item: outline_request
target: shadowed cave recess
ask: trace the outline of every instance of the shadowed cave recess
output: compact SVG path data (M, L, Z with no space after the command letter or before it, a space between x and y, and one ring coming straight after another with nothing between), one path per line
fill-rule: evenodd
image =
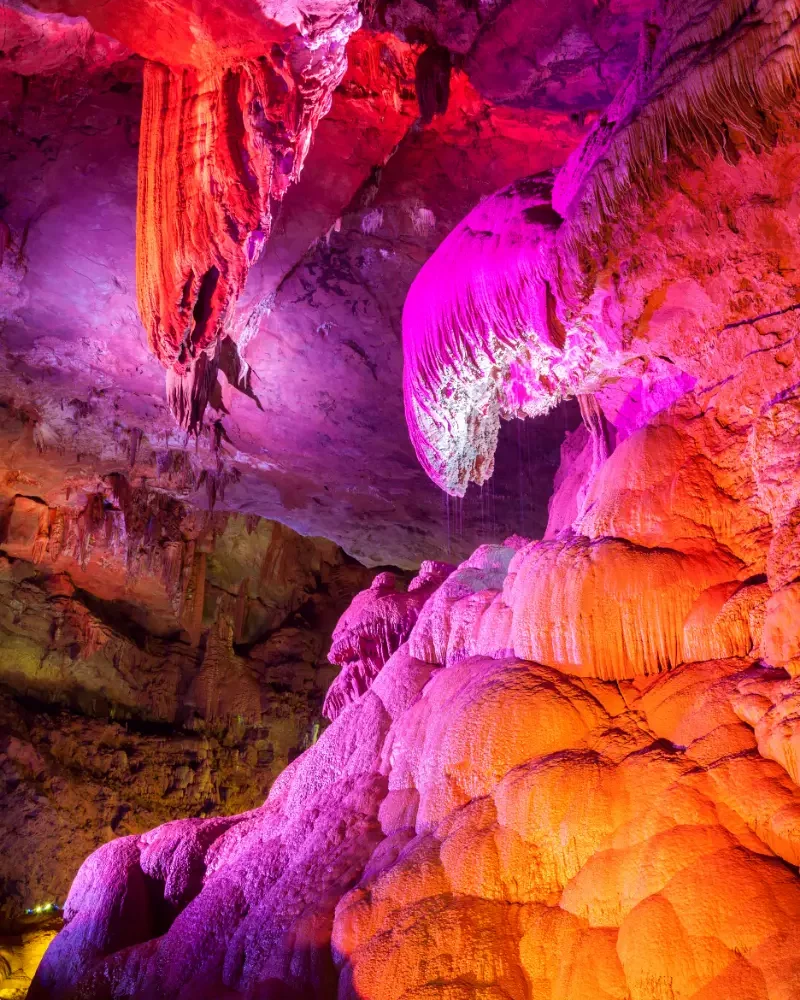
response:
M0 1000L798 1000L800 993L800 405L800 5L794 0L209 0L0 0Z

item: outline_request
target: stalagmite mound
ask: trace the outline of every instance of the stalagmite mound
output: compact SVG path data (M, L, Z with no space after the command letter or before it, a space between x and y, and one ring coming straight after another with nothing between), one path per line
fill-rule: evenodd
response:
M224 821L185 821L109 844L85 863L65 905L66 927L48 950L30 996L148 996L156 989L175 997L233 995L375 997L461 996L661 998L668 983L674 997L791 997L800 981L800 957L793 930L800 913L800 884L792 867L800 861L800 791L790 776L793 682L755 666L751 655L687 664L648 680L612 682L574 675L502 651L495 656L474 652L456 663L436 657L429 640L445 651L497 626L492 597L510 581L519 602L526 594L514 565L539 545L488 548L453 574L429 599L409 636L313 746L281 775L263 807ZM396 628L395 607L376 595L385 582L357 598L345 621L351 645L361 625L368 652L376 632L376 602L384 601L386 630ZM469 590L481 572L500 588ZM460 573L460 598L446 597Z
M446 564L425 562L405 592L398 591L395 574L389 572L378 574L369 590L359 594L334 630L328 660L342 668L326 695L323 712L332 722L347 705L356 700L370 688L372 682L390 657L408 637L427 600L454 568Z

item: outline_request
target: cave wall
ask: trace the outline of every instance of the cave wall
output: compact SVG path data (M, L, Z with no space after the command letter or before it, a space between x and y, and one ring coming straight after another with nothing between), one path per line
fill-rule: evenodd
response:
M325 539L303 538L281 524L238 515L200 514L152 492L114 479L104 493L73 496L73 508L50 508L37 498L5 494L0 552L0 700L4 802L0 839L3 932L18 931L36 905L62 904L80 861L100 843L188 815L227 815L258 806L285 765L316 739L324 725L321 704L336 670L325 659L334 625L352 596L374 576Z

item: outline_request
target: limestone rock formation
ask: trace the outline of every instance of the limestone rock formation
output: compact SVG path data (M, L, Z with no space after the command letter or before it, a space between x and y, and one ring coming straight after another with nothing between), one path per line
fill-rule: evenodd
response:
M363 492L335 485L367 482L381 501L378 476L336 412L356 413L362 434L391 417L383 386L402 388L396 354L372 352L374 327L400 333L383 284L404 295L402 387L411 440L424 470L443 490L448 529L459 531L464 497L487 497L492 538L454 566L428 561L408 586L383 570L350 600L360 570L327 543L295 540L274 528L184 506L202 484L210 507L247 492L262 441L240 409L256 402L227 390L208 452L191 460L171 442L121 434L139 478L122 475L112 448L89 479L78 458L70 484L43 458L9 461L3 527L10 610L0 623L18 659L36 634L24 691L71 686L126 710L123 721L59 722L70 738L52 739L41 705L16 704L4 761L21 813L44 807L73 760L82 764L87 840L98 816L117 834L84 859L63 906L64 927L50 945L30 988L30 1000L250 998L302 1000L792 1000L800 994L800 771L798 767L800 672L800 363L797 299L798 13L795 0L673 0L539 8L527 31L510 32L523 5L398 0L367 14L404 37L365 40L327 125L357 163L335 168L348 197L304 204L300 219L328 220L321 237L303 247L304 220L267 247L239 303L254 315L249 363L265 375L276 437L293 442L297 475L317 483L320 513L373 529ZM545 526L507 537L491 508L491 476L518 472L503 459L510 442L520 464L531 425L561 454ZM284 733L305 719L312 731L278 776L248 743L284 686L293 687ZM111 589L123 563L154 593L143 642L114 618L125 593L89 600L80 581L95 576ZM190 23L204 73L217 57L219 32L241 46L245 5L233 4L230 23L202 28L203 5L174 4L177 40ZM142 826L120 806L149 779L130 766L147 748L165 791L162 817L141 808ZM57 437L55 408L45 392L13 417L45 454ZM128 721L133 700L173 727L157 755ZM321 426L279 411L290 373L304 402L326 392ZM321 621L340 603L327 669L304 630L310 603ZM451 185L467 215L439 223L427 194ZM374 126L379 105L386 131L344 140L349 107ZM388 449L385 498L403 497L403 461ZM95 9L134 48L119 1ZM637 21L642 27L636 62L618 91ZM247 798L265 766L272 786L264 803ZM174 727L188 721L179 748L197 767L176 768ZM337 667L321 724L311 711ZM280 500L293 510L311 491L291 489ZM270 610L266 577L286 585ZM346 471L326 488L332 453ZM465 180L476 147L481 186ZM301 663L312 664L320 683L307 690ZM241 364L225 380L247 388ZM308 177L325 187L310 153ZM402 92L415 80L417 110ZM63 696L52 716L76 710Z
M517 182L477 207L446 239L412 285L404 310L405 391L407 420L419 460L432 479L453 494L463 495L471 478L480 485L491 478L500 420L521 411L532 417L551 408L561 395L582 390L589 361L580 338L567 345L565 331L554 311L553 292L541 273L560 221L550 204L552 177L547 175ZM545 369L553 387L546 386L542 402L515 379L514 363L520 371ZM522 359L517 341L520 330L539 332L533 355Z
M737 4L720 2L689 12L679 3L659 6L637 66L618 95L555 179L538 175L502 190L476 208L442 244L415 280L404 310L405 400L411 435L421 464L446 491L461 495L470 480L481 483L490 475L499 419L532 416L553 407L564 395L609 391L605 409L628 431L635 414L645 409L645 423L693 386L696 396L717 383L719 372L737 362L757 367L757 358L743 350L744 328L755 318L792 329L791 286L777 271L760 289L742 284L766 267L777 248L759 235L781 199L758 202L762 183L777 185L786 173L796 131L791 104L795 91L796 28L792 5L764 0L739 24ZM716 284L701 280L721 257L735 264ZM698 329L733 333L708 349L692 334ZM763 396L775 385L763 375L750 382L749 397ZM707 160L700 171L680 159L695 150ZM776 371L774 381L791 386L791 372ZM719 223L708 226L709 210Z
M57 918L44 922L37 916L31 926L22 930L11 938L5 938L0 946L0 996L5 1000L24 1000L33 977L47 947L59 928L61 921Z
M150 62L145 69L139 173L137 280L139 310L152 350L167 369L167 398L178 423L190 431L198 431L221 368L232 386L252 394L248 374L228 333L228 318L250 269L269 237L273 213L290 183L299 176L315 125L330 106L332 92L344 73L347 30L340 29L328 39L304 39L304 45L273 41L272 55L207 73L192 68L174 69Z
M406 592L398 591L395 574L388 572L377 574L370 589L357 595L334 629L329 657L330 662L342 668L326 695L323 712L332 722L349 703L356 700L368 690L377 675L391 656L408 637L426 601L454 568L446 564L427 562L420 567L420 571L409 584Z
M800 958L792 928L800 913L800 884L791 866L800 861L800 791L781 766L776 732L791 697L785 681L764 681L744 657L689 664L635 684L578 677L510 655L475 654L456 662L423 662L417 658L431 628L420 615L408 640L391 655L366 691L344 708L317 743L282 774L262 808L225 821L188 821L107 845L83 866L65 908L66 925L42 962L31 997L143 996L157 986L168 996L213 995L334 996L366 998L417 996L498 996L607 997L655 1000L669 984L675 997L790 997L799 980ZM450 636L463 634L455 604L443 618L436 601L460 572L465 582L479 568L508 579L528 545L509 561L499 547L456 571L424 607ZM769 725L753 699L782 709ZM145 875L158 887L144 902ZM384 603L388 629L395 618L394 606ZM367 592L361 604L382 600ZM376 629L366 618L365 636Z

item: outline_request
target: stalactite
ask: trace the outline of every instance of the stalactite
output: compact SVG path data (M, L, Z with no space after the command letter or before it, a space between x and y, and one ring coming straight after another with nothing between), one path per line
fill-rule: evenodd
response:
M274 208L300 174L316 125L329 108L332 94L346 67L344 47L340 42L318 51L298 37L282 46L276 43L269 55L212 68L175 68L148 61L145 68L139 174L137 261L138 307L152 350L167 370L167 400L179 424L191 432L198 432L221 365L232 371L231 384L251 393L245 371L229 357L236 345L226 336L227 324L248 272L269 236Z
M183 564L187 543L180 541L169 541L164 544L162 562L162 577L167 592L176 611L179 615L183 604L183 590L182 586Z
M600 406L595 397L579 394L577 397L583 422L590 434L592 445L593 458L592 463L592 476L596 473L610 455L613 448L612 437L613 433Z
M143 431L139 428L132 428L129 433L129 464L132 469L135 466L138 455L140 445L144 436Z
M431 479L452 495L463 496L470 480L482 485L492 476L500 419L543 415L564 398L591 390L600 383L609 360L601 341L587 329L565 329L555 309L548 265L562 220L551 206L551 173L518 181L482 202L451 232L420 272L409 290L403 313L404 393L407 424L418 458Z
M645 37L642 57L618 96L554 180L551 193L538 176L505 188L483 202L444 241L422 269L409 290L403 317L404 391L407 423L419 460L432 480L454 495L463 495L469 481L484 483L492 473L500 418L538 416L567 396L590 393L624 374L636 356L627 354L625 340L598 315L594 277L604 261L611 224L625 228L625 206L652 200L674 164L700 154L705 157L773 146L800 79L800 7L796 0L758 0L747 7L737 0L687 6L671 0L660 6ZM665 359L652 355L648 363L656 365Z
M183 625L189 635L193 645L197 645L200 639L202 628L206 581L206 564L207 556L204 551L195 551L192 558L188 582L186 587L183 611Z
M64 511L58 508L50 508L49 513L49 524L47 554L49 559L54 563L59 557L64 547L66 528Z
M47 554L49 545L51 526L51 513L48 508L44 508L40 513L38 526L32 552L32 561L36 564L40 564Z

